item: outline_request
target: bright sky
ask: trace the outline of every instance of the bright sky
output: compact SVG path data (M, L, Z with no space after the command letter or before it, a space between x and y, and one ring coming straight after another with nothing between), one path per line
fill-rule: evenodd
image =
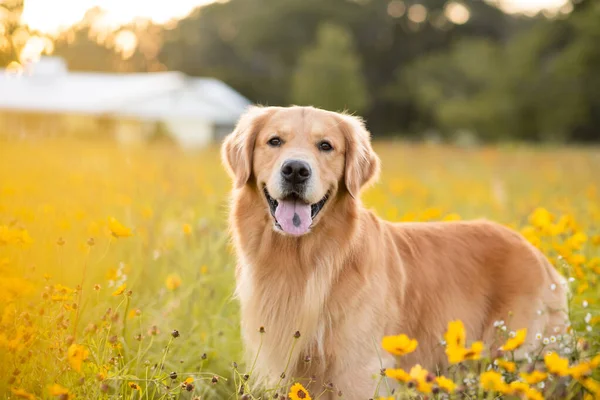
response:
M81 20L87 10L99 6L107 12L111 23L118 25L130 22L137 17L151 18L155 23L164 23L174 18L179 18L183 17L196 7L214 0L173 0L169 1L163 0L26 0L22 17L23 21L32 28L47 33L54 33L68 27Z
M117 26L131 21L136 17L144 17L152 19L155 23L163 23L175 18L180 18L186 15L196 6L214 1L215 0L173 0L169 1L161 0L26 0L22 19L32 28L47 33L55 33L79 21L88 9L99 6L106 10L111 23ZM508 12L534 12L543 9L557 9L564 5L569 0L485 0L491 3L498 4Z

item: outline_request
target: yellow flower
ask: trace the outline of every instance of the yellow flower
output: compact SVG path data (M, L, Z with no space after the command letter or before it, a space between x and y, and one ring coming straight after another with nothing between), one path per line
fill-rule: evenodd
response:
M502 368L508 372L512 372L511 373L516 371L516 364L513 362L508 361L503 359L497 359L496 362L498 366Z
M60 385L56 383L48 387L48 391L51 396L69 396L69 390Z
M526 392L525 394L528 400L544 400L543 394L533 388L529 388Z
M167 288L168 289L172 291L176 289L181 285L182 281L179 275L177 274L169 274L166 279L165 284Z
M534 210L529 217L529 222L534 226L538 228L542 229L548 226L553 222L554 218L552 214L544 208L540 207Z
M566 240L565 244L569 247L574 250L580 250L585 242L587 242L588 238L586 234L582 232L578 232Z
M417 347L418 343L416 339L411 339L405 334L394 336L385 336L382 340L382 347L388 352L397 355L402 356L409 353L413 352Z
M520 375L522 379L526 382L531 385L534 385L543 381L548 377L547 373L535 370L531 373L521 373Z
M128 228L121 224L119 221L112 217L108 217L108 225L110 230L112 234L115 238L126 237L132 236L133 234L130 228Z
M447 347L464 347L466 343L466 336L465 329L463 323L459 320L449 322L447 331L444 336L446 343Z
M507 341L500 349L504 351L512 351L520 347L524 342L526 338L527 334L527 329L521 329L516 332L516 333L514 337L508 339Z
M436 378L436 382L440 389L444 390L448 393L453 393L456 387L456 384L451 380L443 376L440 376Z
M385 374L389 377L405 383L409 382L411 379L410 375L405 371L402 369L386 369Z
M427 381L427 377L429 374L429 372L421 367L421 365L417 364L411 368L411 370L409 374L412 379L417 383L417 390L423 393L432 393L432 385Z
M455 364L467 360L477 360L481 359L481 354L483 351L483 342L474 342L469 349L469 347L449 348L451 347L446 348L446 353L448 356L448 360L451 364Z
M184 223L182 227L183 232L186 236L190 236L192 233L192 228L190 224L186 223Z
M117 268L116 268L112 267L114 268L109 268L106 274L106 279L110 281L110 280L114 281L118 279L118 277L119 277Z
M80 373L83 361L87 359L89 355L89 350L83 346L73 343L68 349L67 354L69 363L74 370Z
M594 394L596 399L600 398L600 382L597 381L589 377L585 377L579 380L579 382L588 390Z
M480 376L480 384L483 389L489 391L495 391L506 394L505 393L509 392L509 387L504 381L501 374L492 370L482 373Z
M288 395L291 400L311 400L311 397L307 389L305 389L303 385L299 383L295 383L290 389L290 391Z
M202 265L200 271L202 275L206 275L208 272L208 267L206 265Z
M23 389L19 389L11 388L11 392L15 397L30 400L35 400L36 398L34 394L29 393Z
M141 397L142 390L139 384L138 384L134 382L128 382L128 386L132 389L136 391L139 391Z
M465 348L466 340L466 336L464 324L459 320L449 322L448 329L444 335L446 342L446 354L450 363L455 364L467 360L477 360L481 358L481 353L484 347L482 342L479 341L472 344L471 348Z
M187 385L188 384L194 382L194 378L192 377L188 377L182 382Z
M525 394L530 388L528 384L523 382L515 381L514 381L509 384L509 389L510 393L515 394Z
M459 214L455 213L453 213L446 215L443 219L443 221L456 221L461 220L461 216Z
M568 360L561 358L557 353L553 352L544 357L544 362L549 372L555 375L561 376L565 376L569 375L569 367Z
M585 376L586 376L594 369L591 362L581 362L579 364L569 368L568 372L574 379L578 379L578 380Z
M125 292L126 288L126 283L124 283L115 290L112 294L113 296L117 296L121 295Z

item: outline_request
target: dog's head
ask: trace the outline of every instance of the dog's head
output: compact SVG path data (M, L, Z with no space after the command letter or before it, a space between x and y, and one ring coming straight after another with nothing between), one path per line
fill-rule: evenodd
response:
M225 140L222 149L223 161L234 180L234 186L239 189L247 185L253 186L264 200L261 206L271 217L275 231L294 236L306 235L326 214L333 200L343 196L358 197L361 188L378 175L379 161L370 144L370 135L361 120L355 117L308 107L251 107L240 119L236 128Z

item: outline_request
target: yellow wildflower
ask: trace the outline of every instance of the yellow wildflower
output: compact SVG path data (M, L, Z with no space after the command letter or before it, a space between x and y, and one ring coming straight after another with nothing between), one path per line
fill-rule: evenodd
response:
M534 226L538 228L542 229L546 227L552 223L554 219L553 215L547 210L545 208L539 207L532 212L529 217L529 222Z
M192 234L192 228L190 224L186 223L184 223L182 227L182 228L184 235L189 236Z
M580 379L579 380L579 381L582 385L584 387L595 395L596 400L600 397L600 382L597 381L589 377L584 377Z
M387 336L382 339L382 347L388 352L397 355L402 356L409 353L413 352L417 347L418 343L416 339L411 339L405 334L394 336Z
M516 333L514 337L508 339L507 341L500 349L504 351L512 351L520 347L525 341L527 334L527 329L521 329L516 332Z
M585 376L586 376L594 369L591 362L582 362L570 368L569 367L568 374L570 375L575 379L580 379Z
M449 322L447 331L444 336L446 343L448 347L464 347L466 343L466 336L465 329L463 323L459 320Z
M483 389L489 391L496 391L504 394L509 392L509 387L504 381L501 374L495 371L491 370L486 372L485 372L480 375L480 384Z
M508 361L503 359L497 359L496 361L497 365L507 371L512 373L516 371L516 364L513 362Z
M402 369L386 369L385 374L389 377L405 383L409 382L411 379L410 375L405 371Z
M427 381L427 377L429 374L429 372L421 367L421 365L417 364L411 368L411 370L409 374L412 379L416 382L417 386L417 390L423 393L432 393L432 385Z
M544 400L543 394L533 388L529 388L526 392L525 394L528 400Z
M61 399L64 398L68 398L69 394L69 390L60 385L56 383L55 384L48 386L48 391L51 396L62 396Z
M108 225L112 235L116 238L124 237L128 237L133 235L131 229L126 227L113 217L109 217L108 220Z
M206 275L208 272L208 267L206 265L202 265L200 271L202 275Z
M562 376L567 376L569 373L569 367L568 360L561 358L557 353L553 352L544 357L544 361L547 368L549 372L555 375Z
M523 380L527 383L531 385L534 385L543 381L547 378L548 374L546 373L535 370L531 373L521 373L520 375Z
M132 389L136 391L139 391L141 397L142 390L139 384L138 384L134 382L128 382L128 386Z
M167 288L168 289L172 291L176 289L180 286L182 282L181 277L177 274L169 274L166 279L165 284Z
M194 378L192 377L187 377L183 382L184 384L188 384L194 382Z
M126 288L126 283L124 283L115 290L112 294L113 296L117 296L121 295L125 292Z
M89 355L89 350L83 346L73 343L68 349L67 354L69 363L74 370L80 373L81 371L83 361L87 359Z
M288 396L291 400L311 400L311 397L308 391L303 385L299 383L295 383L290 389Z
M484 348L483 343L479 341L472 344L471 348L465 348L466 340L466 335L463 323L459 320L449 322L447 331L444 335L446 342L446 354L450 363L455 364L467 360L477 360L481 358L481 354Z
M461 216L459 214L455 213L453 213L446 215L443 219L443 221L456 221L461 220Z
M29 393L23 389L21 389L11 388L11 392L15 397L23 399L31 400L35 400L36 398L34 394Z
M566 240L565 244L569 247L574 250L580 250L585 242L587 242L588 238L586 234L582 232L578 232Z
M453 393L456 387L456 384L451 380L443 376L440 376L436 378L436 382L440 389L444 390L448 393Z

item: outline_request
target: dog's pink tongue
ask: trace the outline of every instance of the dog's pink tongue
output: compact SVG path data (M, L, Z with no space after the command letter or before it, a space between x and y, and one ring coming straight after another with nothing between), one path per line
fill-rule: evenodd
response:
M311 213L311 206L301 201L294 199L288 200L279 200L275 213L277 221L283 230L287 233L293 235L302 235L308 232L309 229L312 222Z

